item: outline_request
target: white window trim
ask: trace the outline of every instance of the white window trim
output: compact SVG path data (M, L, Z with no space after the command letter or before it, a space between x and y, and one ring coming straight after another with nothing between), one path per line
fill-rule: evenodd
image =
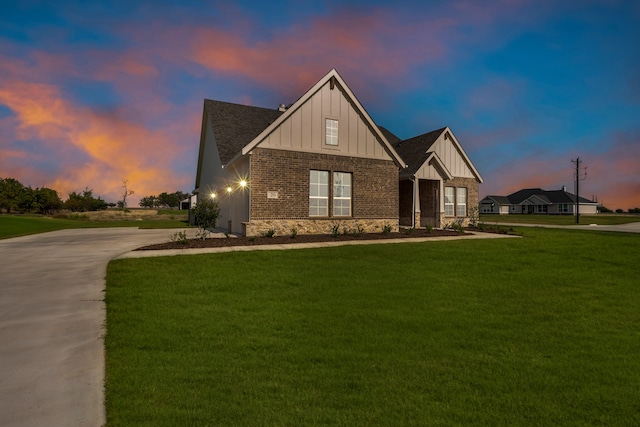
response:
M325 138L324 145L328 147L338 147L340 142L339 139L339 122L337 118L326 117L325 120ZM335 124L335 127L332 125ZM329 142L331 138L331 142Z
M353 179L352 177L352 173L346 172L339 172L335 171L337 172L333 172L333 205L332 209L334 217L352 217L352 183ZM336 196L336 175L339 174L350 177L349 178L348 186L342 184L342 187L349 189L349 197L341 196ZM337 200L342 200L340 201L348 200L348 214L337 214L336 211ZM345 206L340 206L340 209L345 209Z
M455 218L464 218L468 216L468 187L456 187L448 186L445 187L444 202L444 210L445 216ZM447 189L451 189L452 193L451 202L447 203ZM464 199L460 199L461 193L464 193ZM464 213L460 212L462 209Z
M467 217L467 206L468 192L466 187L459 187L455 189L455 199L456 203L455 210L457 217ZM464 199L461 204L460 198L461 194L459 193L464 193ZM463 209L463 214L460 213L461 209Z
M323 170L315 170L311 169L309 173L309 202L309 217L329 217L329 171ZM311 200L325 200L324 213L318 214L312 214L311 210L312 208L311 204ZM312 196L311 193L311 185L326 185L326 196L318 196L320 195ZM312 182L311 177L313 172L322 172L326 173L326 182Z
M453 217L455 214L455 187L445 187L444 202L445 216ZM450 189L453 191L452 198L450 203L447 202L447 190ZM448 208L450 208L450 211L448 211Z

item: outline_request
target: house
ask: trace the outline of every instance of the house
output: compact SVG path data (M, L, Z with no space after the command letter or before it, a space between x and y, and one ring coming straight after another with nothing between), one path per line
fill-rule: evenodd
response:
M500 215L508 214L511 206L511 202L507 196L499 196L491 195L485 197L480 203L480 213L487 214L502 214Z
M269 109L211 100L204 101L197 173L194 194L198 197L214 197L221 208L218 226L231 232L251 236L262 234L272 230L277 234L305 233L326 234L335 229L378 233L387 227L396 232L400 225L414 226L425 225L445 226L447 222L468 220L468 206L477 206L478 183L482 180L448 127L404 141L375 123L337 71L333 69L291 105Z
M572 215L576 215L576 195L568 192L564 186L561 190L545 190L538 188L530 188L520 190L507 196L487 196L480 201L480 212L488 214L494 213L505 214L551 214ZM580 214L597 214L599 205L598 203L579 196Z

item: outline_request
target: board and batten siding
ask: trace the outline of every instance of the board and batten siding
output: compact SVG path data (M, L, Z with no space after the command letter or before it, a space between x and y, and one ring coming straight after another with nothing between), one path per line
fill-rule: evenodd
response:
M430 151L434 151L446 166L449 171L454 177L469 178L475 178L475 175L457 148L452 142L449 136L446 140L443 133L432 146ZM420 179L440 179L441 176L433 165L424 164L416 173L416 177Z
M386 160L393 160L364 119L337 84L331 90L329 82L323 86L264 139L258 146L266 148L319 153ZM325 119L333 119L338 120L338 146L329 146L325 144Z

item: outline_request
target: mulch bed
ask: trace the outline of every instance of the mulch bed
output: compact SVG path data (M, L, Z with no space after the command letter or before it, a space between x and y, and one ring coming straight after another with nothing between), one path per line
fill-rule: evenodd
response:
M142 247L136 250L155 250L174 249L207 248L239 246L278 245L286 244L360 240L364 241L369 240L394 239L408 239L420 237L428 237L457 236L470 233L462 233L452 230L445 230L435 229L428 231L425 229L415 229L409 233L405 232L377 233L364 233L360 235L350 234L341 234L334 237L330 235L297 235L295 238L290 236L256 237L239 237L196 239L190 239L185 242L169 242Z

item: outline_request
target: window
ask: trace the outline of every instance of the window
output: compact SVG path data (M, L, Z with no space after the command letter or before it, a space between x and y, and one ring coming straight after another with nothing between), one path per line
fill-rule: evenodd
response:
M332 119L326 119L326 131L325 133L326 137L325 141L326 145L338 146L338 120Z
M461 217L465 217L467 213L467 188L456 188L456 192L457 196L456 201L456 216Z
M329 171L324 171L310 170L310 177L309 202L309 216L328 216L328 191Z
M330 172L326 171L310 170L309 193L309 215L313 217L329 217L329 192L330 184L329 182ZM352 173L334 172L332 175L333 179L332 194L332 216L351 216L352 212L351 202L352 196Z
M351 216L351 173L334 172L333 177L333 216Z
M454 212L455 188L453 187L445 187L445 215L448 216L454 216Z
M445 199L444 203L445 209L445 216L467 217L467 188L445 187ZM493 208L490 209L493 211Z

